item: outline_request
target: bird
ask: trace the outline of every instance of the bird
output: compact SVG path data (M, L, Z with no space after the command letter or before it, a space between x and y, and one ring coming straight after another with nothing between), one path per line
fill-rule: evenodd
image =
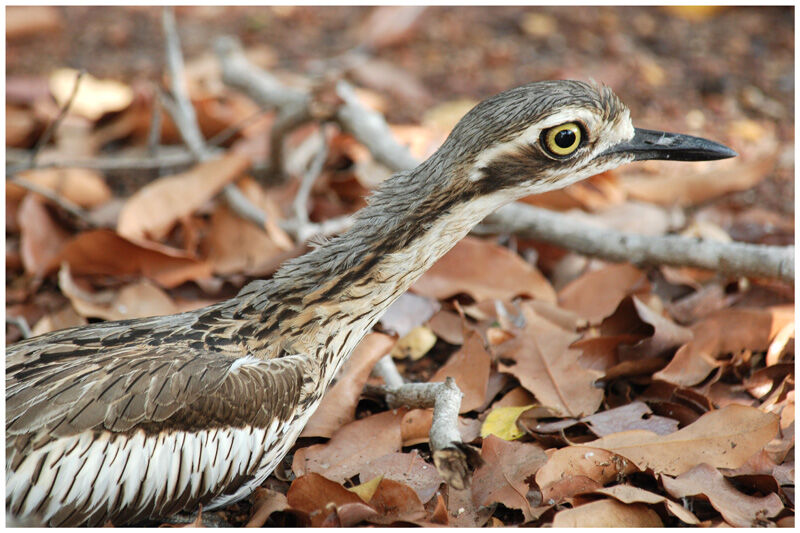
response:
M162 519L176 513L219 508L249 496L288 453L345 360L395 299L490 212L521 197L562 187L629 162L647 160L703 161L733 157L738 154L724 145L700 137L635 128L626 105L606 86L576 80L537 81L502 92L479 103L459 121L439 149L414 169L397 173L377 187L349 230L286 262L270 279L251 281L233 298L200 309L173 315L91 324L31 337L6 348L6 514L21 523L32 522L53 526L125 524Z

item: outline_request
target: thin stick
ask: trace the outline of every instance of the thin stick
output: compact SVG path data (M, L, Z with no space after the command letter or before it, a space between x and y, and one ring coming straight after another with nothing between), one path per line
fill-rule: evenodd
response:
M24 339L30 338L32 336L32 332L30 327L26 319L22 316L14 316L6 315L6 323L16 326L20 331Z
M309 217L307 204L313 185L320 175L322 171L328 155L328 146L327 137L324 123L320 128L319 135L321 142L320 148L312 160L307 171L303 175L301 182L293 202L293 209L295 214L295 218L302 224L308 223Z
M80 84L85 73L85 70L81 69L78 73L70 95L59 111L58 115L48 126L38 140L31 152L27 167L32 169L35 165L37 156L43 147L48 143L63 120L66 116L77 94Z
M53 190L39 185L25 178L18 176L12 176L7 180L31 192L38 194L52 202L64 210L90 227L94 227L95 225L88 212L83 209L66 198L58 194Z
M396 389L404 385L404 381L395 364L391 354L387 354L377 361L372 370L373 375L383 378L385 385L388 389Z

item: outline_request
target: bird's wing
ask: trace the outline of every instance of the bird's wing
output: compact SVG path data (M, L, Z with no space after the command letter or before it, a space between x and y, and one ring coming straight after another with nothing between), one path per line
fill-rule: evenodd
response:
M193 326L197 315L183 314L141 320L104 323L57 332L18 343L7 348L6 397L6 437L16 442L6 447L20 451L57 437L74 435L87 430L130 431L137 428L153 431L164 429L195 430L223 425L241 427L271 422L276 417L286 419L300 400L303 385L302 356L292 356L265 361L257 359L229 346L209 345Z

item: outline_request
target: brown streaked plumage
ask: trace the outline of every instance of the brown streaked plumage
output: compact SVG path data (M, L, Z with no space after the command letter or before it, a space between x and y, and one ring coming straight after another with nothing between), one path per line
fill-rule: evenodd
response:
M489 212L521 196L560 187L635 159L716 159L736 155L724 146L697 138L633 129L627 109L609 89L578 82L555 81L534 83L504 92L482 102L462 119L439 150L414 170L398 173L380 187L348 232L285 264L272 279L248 284L235 298L203 309L177 315L97 324L54 332L20 342L7 349L6 398L6 511L18 521L62 525L122 524L167 516L178 511L217 507L244 497L260 484L289 450L344 360L385 310L418 277ZM543 135L562 124L578 125L558 138L556 147Z

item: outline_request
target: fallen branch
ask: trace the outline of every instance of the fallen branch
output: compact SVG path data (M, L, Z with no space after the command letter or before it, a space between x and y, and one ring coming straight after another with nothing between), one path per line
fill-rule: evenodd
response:
M21 316L16 316L6 315L6 323L15 326L19 329L21 334L24 340L32 336L32 331L25 317Z
M404 386L404 381L393 360L391 354L387 354L377 361L372 370L373 375L383 378L385 385L389 390L398 388Z
M159 148L159 154L149 157L122 157L116 156L73 159L53 159L49 157L42 157L33 168L37 169L70 167L77 168L86 168L109 172L118 171L153 170L185 167L196 162L195 157L184 148L162 147ZM6 149L7 165L6 176L28 169L26 161L30 158L30 151L11 148Z
M411 383L391 388L385 387L385 396L388 406L393 409L403 406L418 408L426 408L433 407L433 420L429 434L430 446L437 471L448 484L458 490L463 490L470 486L470 473L482 463L480 456L474 448L463 443L458 428L458 414L461 403L462 394L452 378L447 377L445 382L429 383Z
M309 223L309 217L307 204L313 185L320 175L323 169L324 164L328 154L328 146L327 137L324 125L320 129L319 135L321 140L321 146L317 153L313 158L302 178L300 185L293 201L293 205L294 217L301 223Z
M162 22L165 36L167 65L171 84L171 98L161 93L161 101L173 119L187 147L198 162L203 162L215 156L216 152L209 149L206 145L197 121L196 115L190 101L184 80L184 68L179 38L172 9L166 6L163 11ZM248 200L240 190L233 184L229 183L223 189L223 194L231 209L242 218L251 222L266 232L267 216Z
M735 242L729 243L683 237L674 235L650 236L619 232L615 230L600 228L577 221L569 216L522 204L515 203L503 207L485 219L480 228L481 233L511 233L560 246L582 254L589 255L612 261L627 261L639 265L658 265L687 266L712 270L732 275L774 278L790 282L794 280L794 246L769 246Z

